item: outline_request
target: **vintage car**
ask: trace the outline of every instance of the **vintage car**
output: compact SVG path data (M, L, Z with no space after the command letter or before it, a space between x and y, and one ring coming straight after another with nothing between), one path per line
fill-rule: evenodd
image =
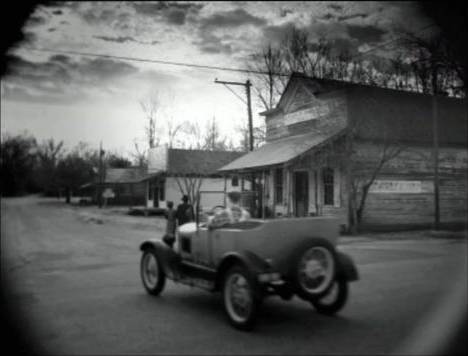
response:
M277 295L286 300L290 299L295 295L312 304L319 313L334 314L344 306L348 297L348 282L358 280L358 272L351 258L347 255L336 250L335 246L339 235L339 225L335 219L330 217L308 217L264 220L255 219L228 225L215 229L208 228L206 224L187 223L179 227L177 244L173 249L158 239L145 240L140 247L142 254L140 269L143 286L149 294L158 295L163 289L167 278L179 283L202 288L213 292L220 291L223 297L225 313L233 326L240 329L249 330L254 324L257 310L263 298L270 295Z

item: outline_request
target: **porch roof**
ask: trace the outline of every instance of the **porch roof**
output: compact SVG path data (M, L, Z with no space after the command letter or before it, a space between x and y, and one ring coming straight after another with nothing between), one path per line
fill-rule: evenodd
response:
M219 169L219 171L226 171L247 170L255 168L270 166L285 163L313 148L321 145L342 133L344 129L338 129L333 132L322 133L320 132L310 132L306 134L293 136L277 140L266 144L255 150L244 155Z

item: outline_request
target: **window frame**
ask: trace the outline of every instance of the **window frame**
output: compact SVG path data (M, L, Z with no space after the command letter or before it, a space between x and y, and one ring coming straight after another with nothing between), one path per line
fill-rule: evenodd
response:
M335 173L333 168L329 167L324 167L322 170L322 175L323 197L323 205L326 206L334 206L335 194L334 188L335 182Z
M275 168L274 173L274 194L275 198L274 200L275 204L282 204L284 200L283 194L284 192L284 175L283 168Z

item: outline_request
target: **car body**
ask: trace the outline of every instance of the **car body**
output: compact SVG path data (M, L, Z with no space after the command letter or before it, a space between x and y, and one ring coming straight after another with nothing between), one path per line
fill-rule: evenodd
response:
M256 219L227 225L220 228L210 229L207 224L188 223L179 227L177 245L174 249L157 239L147 240L139 246L142 252L141 273L144 286L150 294L157 295L163 290L166 277L176 282L206 289L213 292L222 291L226 314L233 325L241 329L251 329L254 323L256 312L263 298L270 295L278 295L284 299L289 299L296 295L313 304L318 311L327 314L332 314L343 308L348 296L348 282L359 279L357 270L351 258L335 249L339 233L339 222L333 217L307 217L305 218L287 218L266 220ZM328 304L323 301L333 293L334 297Z

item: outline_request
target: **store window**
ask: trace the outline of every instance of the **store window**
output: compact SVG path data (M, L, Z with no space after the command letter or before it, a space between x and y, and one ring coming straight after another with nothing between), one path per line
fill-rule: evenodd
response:
M282 204L283 200L283 169L280 168L275 170L274 182L275 184L275 203L278 204Z
M323 179L324 197L324 205L334 205L334 172L333 168L329 168L327 167L322 170Z

